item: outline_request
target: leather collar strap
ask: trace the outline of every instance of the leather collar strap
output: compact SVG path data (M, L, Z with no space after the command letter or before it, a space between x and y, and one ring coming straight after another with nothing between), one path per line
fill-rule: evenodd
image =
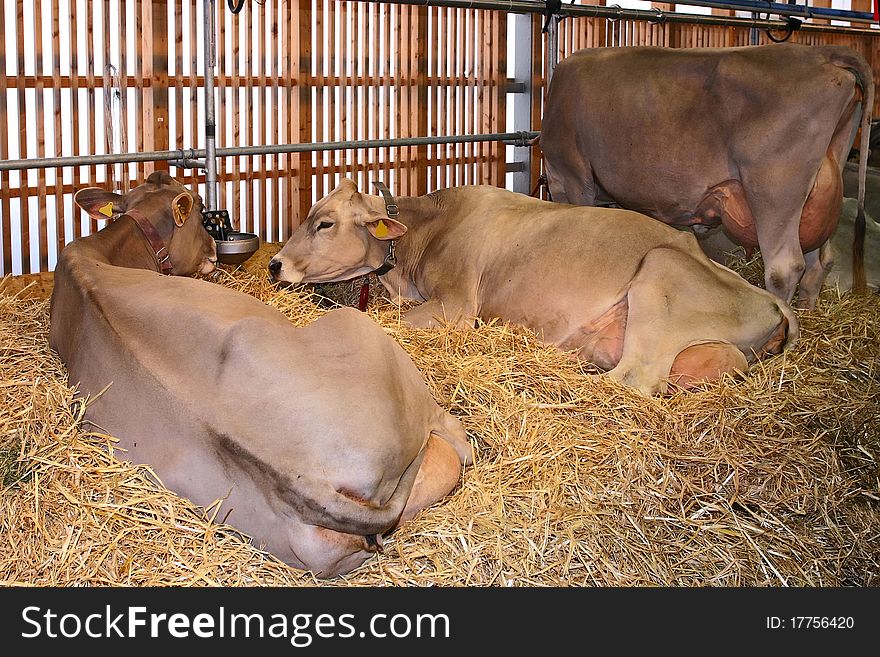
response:
M382 181L374 181L373 184L382 195L384 199L388 217L394 219L399 215L399 208L395 202L387 186ZM373 271L377 276L384 275L396 266L395 242L393 239L389 241L389 248L382 265Z
M124 214L135 221L148 241L155 255L162 274L169 274L173 268L168 251L164 242L153 225L142 212L136 209L129 209Z

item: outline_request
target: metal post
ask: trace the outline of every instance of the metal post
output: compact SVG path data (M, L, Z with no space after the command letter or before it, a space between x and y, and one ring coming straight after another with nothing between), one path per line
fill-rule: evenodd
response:
M558 62L558 24L561 18L556 13L549 17L547 28L547 43L548 55L545 88L549 88L553 73Z
M753 26L749 31L749 41L750 45L758 45L760 38L760 33L758 28ZM752 15L753 20L757 20L759 15L755 12L753 12Z
M508 127L514 131L529 131L532 126L532 42L533 20L532 15L515 15L514 20L514 39L516 46L514 56L514 66L513 125ZM531 148L519 148L514 150L510 168L513 172L512 184L513 191L530 194Z
M216 134L215 115L214 70L216 63L216 45L215 24L216 6L214 0L204 0L204 29L205 89L204 93L205 103L205 137L206 155L205 159L206 179L206 210L217 210L217 177L215 132Z

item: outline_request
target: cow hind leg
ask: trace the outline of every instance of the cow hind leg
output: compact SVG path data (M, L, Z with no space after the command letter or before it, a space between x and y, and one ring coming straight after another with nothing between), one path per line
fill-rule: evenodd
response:
M833 267L833 255L830 240L819 248L805 254L805 271L798 288L797 308L809 310L814 309L826 277Z
M418 512L440 500L451 492L459 482L462 458L453 446L446 440L432 433L429 437L425 449L425 454L409 497L397 526L413 518Z
M718 377L725 372L747 371L748 362L745 354L729 346L737 345L757 351L774 351L789 343L788 320L780 309L780 303L764 292L751 287L735 274L708 260L677 249L663 247L652 250L645 256L627 294L629 305L621 359L607 375L648 395L666 392L671 379L683 386Z
M701 384L716 381L726 374L741 376L748 370L748 362L744 354L732 344L723 342L710 342L690 346L680 352L676 357L671 368L668 381L670 388L688 390L699 388Z
M843 186L840 168L830 150L823 161L812 189L802 211L799 233L800 243L805 255L805 270L798 287L797 307L803 309L814 309L824 281L833 264L829 241L837 225L842 208Z

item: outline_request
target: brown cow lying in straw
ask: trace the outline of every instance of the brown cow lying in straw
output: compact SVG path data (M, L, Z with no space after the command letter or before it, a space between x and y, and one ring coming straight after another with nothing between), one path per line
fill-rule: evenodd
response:
M396 266L380 278L391 293L427 302L407 312L406 320L416 326L431 326L438 317L472 327L475 318L498 318L530 327L542 338L610 371L609 375L647 394L666 391L668 381L684 387L731 372L747 370L749 364L767 353L777 353L795 343L799 324L791 309L781 300L707 258L691 235L631 211L550 203L487 185L445 189L426 196L399 198L399 219L389 218L382 198L360 194L352 181L346 180L311 209L308 217L268 266L274 279L293 283L341 280L374 270L386 259L390 244L396 244Z
M85 419L118 437L133 462L149 464L167 487L205 506L222 497L230 524L247 533L284 561L326 577L351 571L381 547L381 536L451 491L458 482L461 464L470 461L470 449L461 423L438 406L408 355L370 319L353 309L334 310L305 328L295 328L283 315L250 296L205 281L159 274L163 267L172 275L212 270L216 245L203 228L199 200L166 174L158 173L124 196L89 187L76 193L76 203L93 217L117 218L103 230L67 245L59 260L51 306L50 343L68 366L70 382L92 398Z

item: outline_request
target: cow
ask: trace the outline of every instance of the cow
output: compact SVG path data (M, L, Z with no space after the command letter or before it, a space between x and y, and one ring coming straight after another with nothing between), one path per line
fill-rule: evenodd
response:
M560 62L552 75L537 143L542 151L550 194L554 201L583 205L612 202L675 226L722 226L732 239L748 249L759 248L765 267L765 288L790 303L797 291L797 307L814 309L829 263L827 242L834 229L842 201L841 173L857 131L861 127L859 211L853 247L853 266L856 291L863 290L864 185L874 88L871 68L861 55L844 46L813 46L786 44L709 49L677 49L650 47L598 48L577 51Z
M400 213L389 217L383 198L360 193L355 183L345 178L329 195L319 200L268 266L270 277L283 284L343 281L378 269L383 286L393 295L425 302L405 312L405 321L416 327L432 327L443 321L467 329L477 320L499 319L531 328L539 338L592 363L611 377L647 395L667 392L670 382L677 388L692 388L726 373L745 372L752 361L795 344L799 322L788 305L705 256L691 233L680 231L632 211L554 203L491 186L467 186L445 189L423 196L401 198L389 206Z
M473 459L463 424L436 404L420 372L400 346L370 319L352 308L332 311L305 327L296 328L283 314L248 295L187 274L212 270L217 247L203 227L199 198L165 173L155 173L125 196L94 188L79 189L74 200L89 216L115 220L93 235L76 239L64 248L58 261L50 310L50 344L67 366L70 380L86 403L85 422L117 437L129 460L147 464L167 487L204 507L222 499L227 522L283 561L326 578L348 573L381 549L382 537L457 486L462 466Z

